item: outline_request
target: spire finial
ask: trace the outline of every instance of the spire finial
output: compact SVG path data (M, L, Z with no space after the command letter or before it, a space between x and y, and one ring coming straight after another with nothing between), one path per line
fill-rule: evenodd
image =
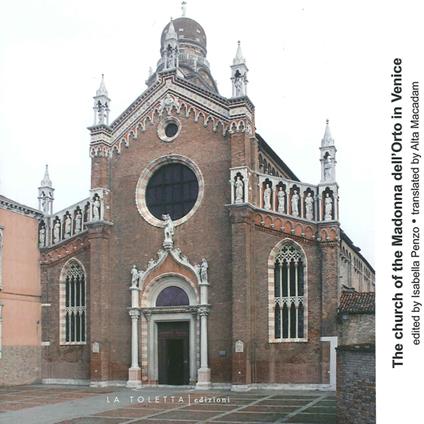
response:
M245 60L243 56L241 48L241 44L240 40L238 40L237 45L237 49L235 58L233 60L233 65L236 65L245 63Z
M173 22L173 20L171 16L169 26L167 31L165 39L167 40L171 40L172 39L177 40L177 34L174 27Z
M48 168L48 164L46 164L45 167L45 171L44 176L41 182L41 186L44 187L52 187L52 183L49 176Z
M104 78L104 73L102 73L101 76L101 80L99 88L96 92L96 96L100 96L105 95L103 96L108 96L108 93L105 85Z
M322 141L322 146L333 146L334 144L334 140L332 137L329 125L329 119L326 119L326 123L325 132Z
M181 6L182 13L182 17L185 17L186 15L186 9L187 3L186 1L182 1Z

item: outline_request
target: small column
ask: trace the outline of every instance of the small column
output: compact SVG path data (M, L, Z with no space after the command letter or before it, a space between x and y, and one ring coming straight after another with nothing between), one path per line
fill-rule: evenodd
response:
M305 218L305 214L304 207L305 209L304 197L304 193L302 189L302 188L299 189L300 193L300 208L299 215L301 218Z
M140 289L135 285L130 286L132 305L131 309L129 310L129 314L131 318L132 331L131 348L131 366L129 369L129 379L128 377L127 387L137 388L141 386L141 369L138 362L138 324L140 315L139 304L139 293Z
M198 371L198 382L195 388L202 389L208 389L211 387L210 374L210 370L208 366L208 343L207 320L208 315L209 311L208 302L208 287L207 276L203 276L202 280L199 284L200 288L200 301L201 305L199 308L198 313L200 317L200 367Z
M195 388L202 389L209 389L211 385L210 378L210 370L208 366L208 345L207 326L208 308L202 305L199 309L200 321L200 349L200 367L198 371L198 382Z

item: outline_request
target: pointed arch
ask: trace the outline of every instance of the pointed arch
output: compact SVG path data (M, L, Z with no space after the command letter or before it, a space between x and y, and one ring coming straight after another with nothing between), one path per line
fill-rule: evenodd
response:
M308 309L307 260L306 255L301 245L292 239L286 238L277 243L271 251L268 260L268 314L269 342L302 342L307 340Z
M59 300L60 306L59 311L60 315L59 319L60 329L60 345L69 344L86 344L86 340L87 302L86 298L87 288L87 281L85 267L77 258L71 258L66 262L61 271L59 281Z

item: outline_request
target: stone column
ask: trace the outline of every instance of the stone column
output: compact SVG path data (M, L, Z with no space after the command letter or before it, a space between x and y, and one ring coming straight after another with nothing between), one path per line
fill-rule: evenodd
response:
M140 314L139 305L139 293L140 289L136 286L130 286L132 302L131 309L129 310L129 314L131 318L132 331L131 334L131 366L129 369L129 376L127 384L127 387L141 387L141 368L139 367L138 356L138 326Z
M200 282L200 301L201 305L198 311L200 318L200 367L198 371L198 382L196 388L202 389L206 389L210 388L211 384L210 377L210 370L208 366L208 342L207 323L207 319L209 311L208 304L208 282Z

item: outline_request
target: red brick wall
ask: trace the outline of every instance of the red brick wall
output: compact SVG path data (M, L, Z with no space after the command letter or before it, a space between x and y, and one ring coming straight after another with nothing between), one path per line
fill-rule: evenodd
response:
M135 190L140 174L151 161L164 155L177 154L188 157L195 162L202 172L205 184L205 194L198 210L188 221L175 229L175 246L180 248L192 263L199 263L202 257L208 258L210 289L209 301L212 307L209 317L209 361L211 365L213 381L231 381L231 368L228 362L231 352L231 304L232 300L231 283L231 249L230 224L227 210L224 205L230 202L229 178L230 158L230 150L228 139L219 132L215 133L201 123L194 122L192 118L187 119L180 115L178 118L182 124L181 133L173 143L162 142L157 135L155 126L150 126L119 155L113 156L111 170L112 222L110 246L110 284L113 300L109 308L110 336L112 347L110 359L112 364L111 379L126 379L130 360L130 333L131 327L127 309L130 304L130 271L133 264L145 269L150 258L154 258L163 241L163 229L148 224L140 215L135 204ZM219 351L226 351L227 358L219 357Z
M86 333L87 345L60 345L59 304L60 306L59 293L59 282L61 271L66 262L72 257L78 259L83 265L87 273L86 295L87 317L91 317L90 302L91 293L90 288L90 258L88 249L83 249L74 254L71 254L48 265L42 265L41 270L42 292L42 303L52 305L49 307L43 307L42 326L42 341L50 341L50 346L42 346L42 379L48 379L52 378L59 379L89 379L90 329L89 320L87 320Z
M373 346L366 348L338 349L337 356L337 424L374 424L376 419L375 402L375 351Z

